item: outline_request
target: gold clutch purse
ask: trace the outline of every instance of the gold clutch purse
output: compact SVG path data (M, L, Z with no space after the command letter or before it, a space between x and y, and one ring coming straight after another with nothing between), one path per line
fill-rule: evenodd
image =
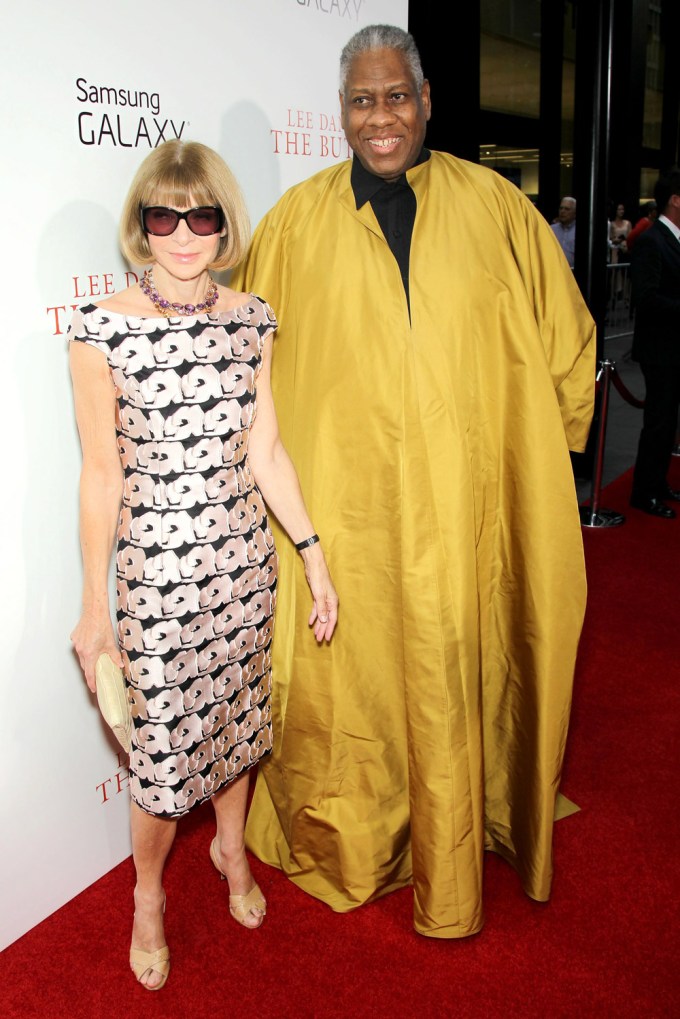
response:
M122 671L112 660L108 654L101 654L97 661L95 668L97 699L102 716L113 732L116 738L124 750L129 754L131 746L131 731L132 725L126 687Z

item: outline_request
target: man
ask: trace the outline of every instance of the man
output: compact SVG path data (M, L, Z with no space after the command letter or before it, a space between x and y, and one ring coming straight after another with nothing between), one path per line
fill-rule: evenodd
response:
M655 201L648 201L642 208L642 214L637 222L631 230L626 239L626 244L629 255L637 239L644 231L648 229L657 218L658 214L658 208Z
M558 220L550 225L558 240L570 267L574 269L575 247L575 233L576 201L574 197L566 196L561 199L558 211Z
M680 170L676 169L660 177L655 187L655 198L661 215L636 241L631 261L631 282L635 316L632 357L639 362L645 381L645 395L642 426L633 476L630 505L658 518L673 519L677 513L665 500L680 501L680 493L668 487L667 475L675 443L680 403Z
M341 56L341 114L354 159L328 168L287 192L261 222L237 286L268 295L280 322L273 355L273 382L280 427L329 555L342 609L333 645L310 654L293 622L304 579L291 547L279 534L281 614L274 643L274 758L259 775L249 819L248 845L261 859L282 868L295 883L339 912L351 909L412 882L415 930L425 935L452 939L480 930L483 849L495 849L517 868L528 895L544 901L550 891L552 827L569 710L573 669L585 598L582 538L565 430L574 450L586 443L594 391L594 333L592 320L546 222L514 185L490 170L423 147L432 102L412 36L392 26L369 26L350 39Z

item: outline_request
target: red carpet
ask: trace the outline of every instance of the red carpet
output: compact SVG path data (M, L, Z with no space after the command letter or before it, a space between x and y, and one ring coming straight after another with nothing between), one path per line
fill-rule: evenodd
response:
M582 808L556 825L554 894L550 904L535 904L524 895L511 868L488 853L485 876L486 929L473 938L452 943L425 939L412 933L410 889L349 914L339 915L301 893L277 872L253 860L253 870L269 901L270 912L261 931L240 929L227 915L226 889L207 859L212 833L211 808L201 808L182 823L166 875L168 898L166 929L173 965L167 985L159 994L140 989L127 969L133 869L129 859L0 955L0 1016L4 1019L88 1019L142 1015L147 1019L190 1019L201 1016L269 1016L279 1019L454 1017L649 1019L680 1015L678 895L680 891L678 800L680 689L678 607L680 520L662 521L628 509L629 473L603 491L600 506L626 513L626 522L618 528L584 528L589 580L589 607L580 650L570 739L562 791ZM680 462L674 460L674 486L680 489Z

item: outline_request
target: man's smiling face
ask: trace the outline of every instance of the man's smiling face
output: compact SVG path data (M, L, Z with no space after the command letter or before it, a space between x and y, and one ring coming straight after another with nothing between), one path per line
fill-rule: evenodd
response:
M395 180L415 163L423 145L427 122L430 118L431 112L429 83L425 81L421 89L417 90L407 59L397 50L385 48L361 53L352 60L344 91L340 96L343 127L350 147L366 169L387 181Z

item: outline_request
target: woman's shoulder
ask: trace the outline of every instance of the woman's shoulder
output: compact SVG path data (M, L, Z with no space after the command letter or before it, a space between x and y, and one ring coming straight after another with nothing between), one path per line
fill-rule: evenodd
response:
M251 294L250 297L251 301L255 301L261 309L263 318L263 325L268 328L275 330L278 326L276 315L273 308L265 298L255 294Z
M96 302L84 304L74 309L67 332L67 340L84 342L109 352L117 334L127 332L127 318L142 314L142 306L134 300L133 292L139 288L131 287Z
M87 341L99 339L101 324L98 314L98 309L96 305L89 303L74 308L66 334L68 340L80 340Z
M259 319L264 318L275 326L276 322L275 313L266 298L254 292L237 292L225 287L220 287L222 299L220 303L221 310L226 313L233 312L254 315Z

